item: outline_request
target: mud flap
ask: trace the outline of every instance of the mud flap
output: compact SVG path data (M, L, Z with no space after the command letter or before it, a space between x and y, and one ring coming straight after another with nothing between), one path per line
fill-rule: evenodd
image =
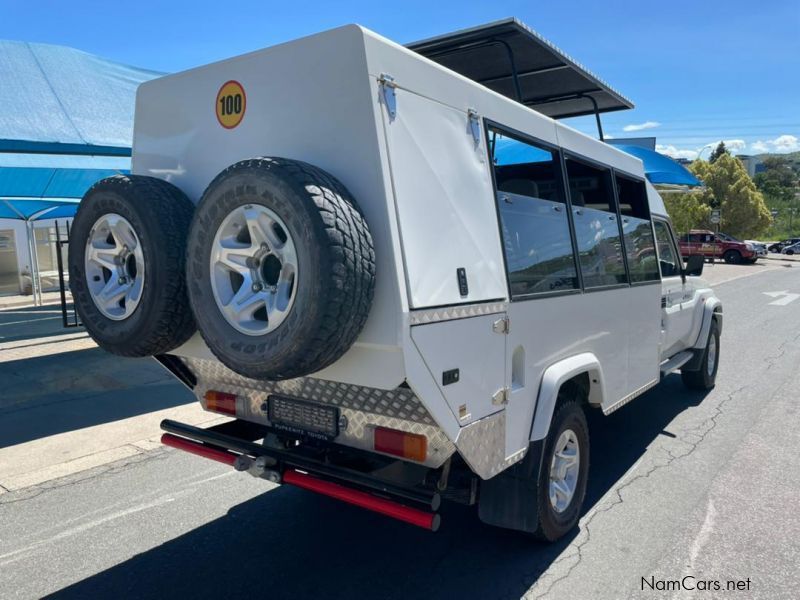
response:
M489 525L532 533L538 529L538 485L545 439L530 442L527 453L524 459L491 479L481 482L478 511L479 517L482 522Z

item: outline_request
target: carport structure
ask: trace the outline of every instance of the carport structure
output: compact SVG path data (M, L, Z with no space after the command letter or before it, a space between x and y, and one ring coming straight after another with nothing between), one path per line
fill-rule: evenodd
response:
M48 284L45 274L52 270L55 260L54 232L56 221L61 222L63 233L85 191L96 181L108 176L129 171L132 140L132 128L136 89L140 83L158 77L160 73L119 64L72 48L15 41L0 41L0 152L0 295L30 293L40 300L42 291Z

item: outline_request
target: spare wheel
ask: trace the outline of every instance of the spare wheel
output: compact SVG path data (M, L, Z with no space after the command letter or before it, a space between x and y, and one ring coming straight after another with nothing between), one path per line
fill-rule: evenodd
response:
M69 279L75 307L87 331L100 347L114 354L138 357L165 353L186 342L195 330L185 286L185 245L194 205L178 188L160 179L133 175L117 175L98 182L88 190L81 202L70 231L69 258Z
M374 250L368 227L354 199L339 181L322 170L304 162L280 158L261 158L238 162L224 171L208 186L198 206L190 231L187 253L189 297L201 334L212 352L229 368L249 378L279 380L311 374L333 363L354 343L368 316L374 289Z

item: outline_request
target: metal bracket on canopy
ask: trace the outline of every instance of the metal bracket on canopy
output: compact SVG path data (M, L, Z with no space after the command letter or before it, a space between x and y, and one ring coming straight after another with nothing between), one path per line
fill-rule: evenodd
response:
M505 41L497 38L493 38L484 42L480 42L472 44L466 44L457 48L434 53L427 56L431 59L458 53L469 50L499 45L503 47L506 51L512 73L512 79L517 102L523 103L521 88L519 81L519 77L513 50L509 44Z
M598 131L599 140L604 142L604 137L598 104L594 97L586 93L580 92L580 93L540 100L536 104L548 104L567 100L583 98L590 100L594 108L594 113Z

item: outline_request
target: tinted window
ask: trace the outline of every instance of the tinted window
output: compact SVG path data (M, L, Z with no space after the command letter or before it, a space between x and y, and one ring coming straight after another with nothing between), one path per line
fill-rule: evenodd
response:
M616 176L617 190L622 218L624 238L630 276L632 282L659 280L659 274L647 199L646 190L644 182L618 175Z
M512 299L531 294L578 289L578 283L559 165L559 155L555 152L517 139L490 128L490 144L498 193L497 200Z
M654 221L654 225L657 244L660 268L662 277L678 276L680 273L680 264L674 248L668 228L663 222L658 221Z
M610 170L597 168L573 159L568 159L566 163L580 263L584 286L588 288L627 283L627 279L620 238L620 229L614 201Z

